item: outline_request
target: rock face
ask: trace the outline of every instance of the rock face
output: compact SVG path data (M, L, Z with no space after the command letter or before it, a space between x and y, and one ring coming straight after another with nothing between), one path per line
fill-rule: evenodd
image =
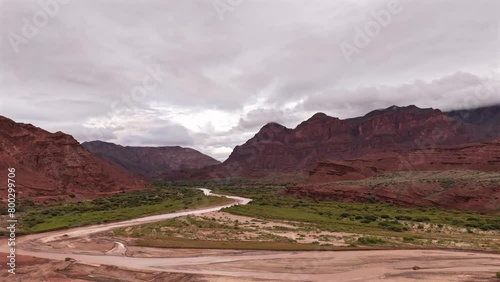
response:
M493 106L473 109L471 110L461 110L446 112L445 114L449 116L462 122L468 123L480 126L482 127L484 131L486 136L491 137L498 137L498 132L500 132L500 105Z
M422 109L415 106L401 107L394 106L386 109L373 111L362 117L343 120L320 113L316 114L293 129L274 123L267 124L252 138L242 145L236 147L230 156L222 165L205 170L185 171L181 174L170 175L174 177L181 175L187 178L191 177L202 178L237 177L259 177L273 173L287 173L300 172L310 169L323 160L331 159L336 160L353 159L370 153L433 147L442 145L461 144L478 140L484 140L500 137L500 129L492 128L488 125L483 125L481 121L470 123L471 117L465 120L456 118L454 114L445 114L439 110L431 109ZM492 115L491 120L498 122L497 115ZM492 112L499 111L495 107Z
M78 199L91 198L123 191L146 189L147 185L141 178L133 177L126 172L111 165L95 157L85 149L71 136L61 132L51 133L30 124L17 123L0 115L0 173L1 188L6 189L7 167L14 167L17 171L16 177L18 197L43 202L51 202L63 199L68 199L70 195Z
M338 161L322 161L313 169L309 171L309 175L308 182L328 182L348 180L358 180L385 173L405 171L435 171L460 170L466 169L470 170L500 172L500 139L485 143L474 143L458 145L440 146L435 148L377 153L371 153L357 159Z
M389 181L385 183L362 184L356 183L350 184L336 183L338 184L301 186L288 187L286 193L301 198L310 198L322 201L361 202L370 202L387 203L399 206L408 207L434 207L457 210L464 210L488 213L496 213L500 212L500 188L498 177L491 181L487 179L483 182L471 182L468 180L461 180L457 181L449 180L443 180L437 181L427 180L423 175L423 179L403 182ZM469 172L465 172L446 172L447 174L460 173L469 175L470 179L474 176L475 171ZM449 179L453 179L454 176L448 174Z
M97 141L87 142L82 144L85 148L98 157L112 164L122 168L133 174L144 176L150 179L154 179L159 175L174 170L188 170L202 168L208 166L220 164L220 162L193 149L178 147L126 147L110 143Z
M452 209L471 210L482 212L494 213L500 211L500 140L484 143L477 143L455 146L444 146L431 149L405 151L371 154L355 160L321 162L316 168L310 171L308 181L300 185L287 188L287 194L302 197L308 197L320 200L375 202L391 203L402 206L419 207L436 207Z

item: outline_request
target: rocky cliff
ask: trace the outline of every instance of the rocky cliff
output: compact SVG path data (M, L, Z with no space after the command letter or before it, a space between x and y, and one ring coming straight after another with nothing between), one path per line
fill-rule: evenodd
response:
M17 123L7 118L0 116L0 173L0 187L6 189L7 167L13 167L18 171L16 176L18 197L43 202L51 202L72 197L79 199L92 198L102 195L131 190L146 189L147 185L142 179L131 176L126 172L107 163L95 157L84 148L71 136L61 132L51 133L30 124Z
M500 129L491 127L479 121L474 123L469 119L457 119L453 113L446 114L439 110L433 109L422 109L415 106L401 107L394 106L389 108L371 112L362 117L342 120L319 112L293 129L274 123L267 124L252 138L242 145L236 147L228 159L221 165L205 170L183 170L181 174L167 174L162 177L166 179L178 177L190 178L259 177L273 173L285 173L300 172L311 169L323 160L342 160L356 158L371 153L426 148L444 145L461 144L481 140L487 140L500 137ZM494 115L491 120L497 119Z

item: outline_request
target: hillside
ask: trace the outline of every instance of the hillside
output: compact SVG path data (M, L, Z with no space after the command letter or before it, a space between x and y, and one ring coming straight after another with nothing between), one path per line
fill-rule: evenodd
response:
M6 189L7 167L15 168L17 172L16 177L18 197L22 199L28 199L47 203L69 198L69 196L79 199L93 198L103 195L124 191L146 189L148 185L140 178L131 176L126 172L111 165L95 157L84 148L71 136L61 132L51 133L30 124L17 123L7 118L0 116L0 171L4 171L0 175L1 189Z
M276 123L270 123L264 126L255 136L242 145L236 147L227 160L222 165L196 170L184 170L163 174L162 179L169 179L247 177L260 177L275 173L301 173L312 168L324 160L343 160L357 158L370 153L385 152L397 150L408 150L446 145L453 145L491 139L500 137L500 128L490 126L495 123L496 115L492 116L486 125L479 121L472 123L470 118L465 120L457 118L452 114L446 114L436 109L422 109L415 106L399 107L394 106L385 109L373 111L362 117L342 120L338 118L331 117L323 113L318 113L300 124L292 130ZM493 112L498 111L493 107Z
M455 146L445 146L429 149L372 154L355 160L335 161L323 161L315 168L309 172L309 177L306 182L292 187L287 187L287 193L295 196L313 198L319 200L329 200L349 202L379 202L411 207L434 207L495 213L500 211L500 139L492 142L467 144Z
M133 174L143 176L151 179L161 174L171 170L194 169L202 168L207 166L220 164L220 162L193 149L176 146L177 147L126 147L110 143L97 141L86 142L81 145L96 156Z

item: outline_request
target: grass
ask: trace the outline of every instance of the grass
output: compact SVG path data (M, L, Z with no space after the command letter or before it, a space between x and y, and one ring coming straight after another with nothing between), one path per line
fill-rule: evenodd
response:
M158 185L154 189L137 192L125 193L110 197L81 202L67 202L56 205L44 207L25 207L23 212L18 213L21 229L19 234L24 234L41 232L76 227L85 225L98 224L131 219L149 215L173 212L186 209L228 203L229 199L216 197L205 197L202 192L193 188L177 188Z
M429 225L437 229L447 226L453 226L459 228L500 231L500 217L496 215L485 215L473 212L448 210L442 210L435 208L403 208L388 204L370 203L353 203L322 201L317 201L306 199L301 199L285 195L281 187L252 187L227 187L216 189L217 192L249 197L255 199L247 206L237 206L225 209L225 211L233 214L267 219L296 221L315 224L325 230L351 232L365 232L370 233L380 231L388 231L394 233L403 233L410 230L413 225Z
M254 218L241 221L221 218L190 216L115 230L113 235L122 239L131 238L132 244L153 247L180 248L248 249L265 250L336 250L358 248L443 248L500 251L499 237L500 219L498 214L488 215L471 212L448 210L442 210L435 208L403 208L388 204L372 203L351 203L313 200L297 198L286 195L284 186L240 183L212 189L217 193L237 195L254 199L249 205L232 207L223 210L236 215ZM264 226L271 221L269 226Z

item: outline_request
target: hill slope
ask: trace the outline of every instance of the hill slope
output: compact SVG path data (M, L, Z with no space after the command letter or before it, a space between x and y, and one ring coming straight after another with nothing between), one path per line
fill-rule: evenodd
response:
M141 175L150 178L154 178L160 174L173 170L190 169L195 169L202 168L207 166L220 164L220 162L193 149L178 147L126 147L110 143L97 141L87 142L81 144L89 151L96 156L112 164L122 168L136 175Z
M18 197L43 202L55 201L68 198L73 195L77 198L94 198L102 195L131 190L145 189L148 185L140 178L131 176L126 172L111 165L95 157L85 149L71 136L61 132L51 133L30 124L17 123L7 118L0 116L0 172L0 188L6 189L7 167L14 167L17 171L16 181L17 185Z
M414 207L435 207L495 213L500 211L500 140L484 143L474 143L455 146L442 146L430 149L394 152L371 154L355 160L335 161L325 161L309 172L309 177L306 182L296 186L287 188L287 193L301 197L309 197L320 200L350 201L357 202L381 202Z

